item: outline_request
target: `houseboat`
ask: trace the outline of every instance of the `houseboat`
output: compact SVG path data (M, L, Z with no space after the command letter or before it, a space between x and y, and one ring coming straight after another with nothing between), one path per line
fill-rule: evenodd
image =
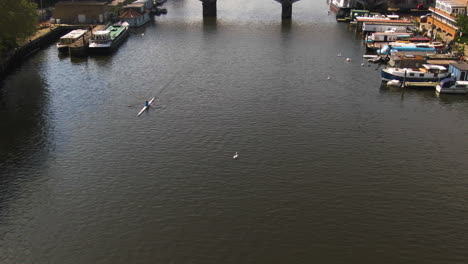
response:
M360 17L356 19L357 23L357 30L365 32L380 32L391 31L404 33L411 32L415 30L415 26L412 22L404 20L393 20L387 17L383 18L374 18Z
M381 69L381 75L382 81L398 80L402 82L437 82L451 76L446 67L438 65L423 64L421 68L392 68L392 67Z
M68 53L69 49L69 45L73 44L76 41L81 38L86 34L87 30L79 29L75 30L74 30L65 35L61 37L59 41L56 45L59 52L64 53Z
M336 13L336 18L339 19L349 16L352 6L351 7L352 4L350 0L330 0L330 10Z
M406 41L414 34L412 33L404 33L389 31L385 32L376 32L372 33L365 38L365 40L366 48L370 50L375 50L380 49L384 46L389 44L391 42L402 41Z
M468 91L468 81L456 81L456 80L452 78L448 78L443 80L436 86L436 90L438 93L455 94L466 94Z
M118 23L108 27L104 30L97 31L93 32L89 45L89 52L108 52L113 50L119 46L125 39L129 35L128 31L129 25L126 21L122 23Z
M143 25L147 23L150 19L149 12L145 11L142 12L144 13L140 13L132 9L127 9L119 18L122 20L128 23L130 27L138 27Z
M130 27L138 27L143 25L147 23L150 19L150 13L154 6L153 0L138 0L134 2L123 7L124 11L119 18L123 21L127 22Z
M366 41L366 42L370 43L375 42L392 42L400 40L406 40L410 39L413 34L414 33L406 33L390 31L385 31L387 32L374 32L367 36Z
M386 45L380 49L376 50L378 54L386 55L390 55L394 52L405 51L412 51L417 52L421 51L430 53L434 53L437 51L436 50L433 45L425 43L416 43L418 44L410 43L404 43L394 42L387 45Z
M463 81L468 80L468 64L464 63L453 62L449 64L449 68L448 69L451 74L455 79L459 81Z

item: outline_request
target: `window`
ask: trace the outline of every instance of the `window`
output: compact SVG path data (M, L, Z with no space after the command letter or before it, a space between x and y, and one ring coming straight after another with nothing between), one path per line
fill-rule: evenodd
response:
M415 74L414 73L410 73L409 76L415 76Z
M424 77L424 73L420 73L422 74L419 74L419 77Z

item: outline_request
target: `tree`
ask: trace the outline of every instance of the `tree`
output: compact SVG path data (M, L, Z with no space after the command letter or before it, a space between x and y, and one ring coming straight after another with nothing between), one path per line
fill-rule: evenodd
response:
M31 35L36 31L38 18L37 11L37 5L29 0L0 0L0 53L17 46L17 42L23 40Z
M460 31L463 35L467 35L468 33L468 16L464 15L458 15L457 19L456 20L456 24L459 29L459 33Z

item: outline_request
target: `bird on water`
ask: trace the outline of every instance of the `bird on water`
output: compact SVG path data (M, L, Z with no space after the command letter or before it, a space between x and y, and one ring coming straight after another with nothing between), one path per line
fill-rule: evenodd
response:
M235 156L234 154L233 159L238 159L238 157L239 157L237 152L235 152Z

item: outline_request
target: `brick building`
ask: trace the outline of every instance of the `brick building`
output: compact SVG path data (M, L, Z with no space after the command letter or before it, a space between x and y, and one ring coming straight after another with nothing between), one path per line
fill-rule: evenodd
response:
M93 24L104 23L108 21L109 15L107 1L62 1L64 2L59 2L55 5L55 9L53 17L61 20L61 23L78 24Z
M435 8L430 9L432 13L432 17L427 20L428 23L434 25L435 29L438 34L443 34L447 36L453 37L456 35L458 28L456 25L456 20L458 16L467 16L467 5L468 5L466 0L437 0Z

